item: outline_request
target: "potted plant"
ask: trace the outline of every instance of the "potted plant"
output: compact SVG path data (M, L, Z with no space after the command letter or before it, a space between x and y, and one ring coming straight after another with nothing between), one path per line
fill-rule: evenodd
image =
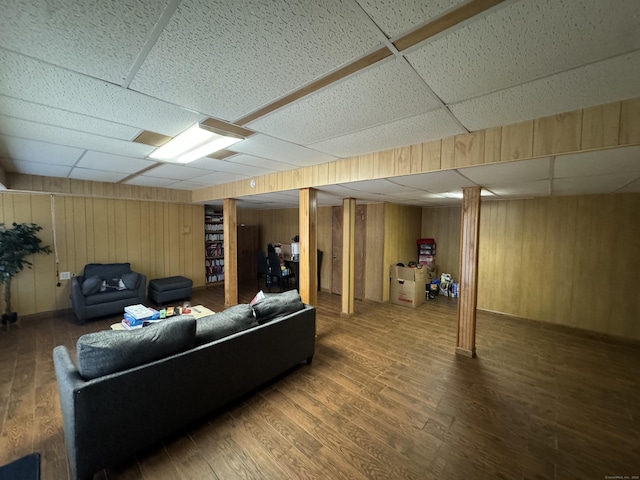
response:
M18 224L14 222L11 228L7 228L4 223L0 223L0 283L4 285L5 311L2 316L2 323L7 325L17 322L17 312L13 312L11 308L11 284L12 278L22 270L26 266L31 269L32 263L26 258L35 253L51 253L50 247L46 245L41 245L41 240L36 233L43 228L33 223L24 223Z

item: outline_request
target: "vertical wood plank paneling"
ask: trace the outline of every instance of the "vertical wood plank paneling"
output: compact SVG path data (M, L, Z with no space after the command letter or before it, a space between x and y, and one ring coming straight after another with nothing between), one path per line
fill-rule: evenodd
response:
M73 209L71 213L73 220L72 222L73 228L71 233L75 236L74 242L75 264L81 274L85 264L89 263L89 258L87 252L87 239L86 202L90 200L80 197L73 197L72 200Z
M332 272L331 252L332 248L332 207L319 207L317 210L317 248L323 252L323 256L322 263L318 265L320 272L320 289L323 291L330 291Z
M440 170L441 168L441 150L442 144L441 140L437 140L422 144L422 158L421 171L424 172Z
M31 313L46 311L52 311L56 309L56 289L62 287L57 287L57 278L55 268L55 255L52 253L48 255L42 254L33 255L30 260L33 264L33 268L29 270L33 278L33 289L26 292L29 296L32 292L37 292ZM31 221L37 224L43 228L38 235L44 245L48 245L53 253L53 242L51 208L51 203L49 195L31 195Z
M571 112L536 119L534 122L534 133L533 156L539 156L548 155L566 152L580 151L582 127L582 110L577 111Z
M454 155L454 162L456 167L461 167L474 165L478 165L484 163L485 143L485 134L484 130L455 136L454 139L454 146L455 150Z
M107 207L107 216L108 234L107 232L108 240L108 260L111 264L116 261L117 240L116 223L116 211L115 207L116 201L113 199L108 199L106 209Z
M19 312L19 315L23 315L30 314L35 312L36 301L32 294L35 290L35 277L33 269L26 268L13 278L11 287L12 291L12 309ZM32 223L32 198L28 195L17 195L13 205L14 221L17 223ZM16 308L20 306L19 310Z
M583 109L583 118L581 140L581 149L586 150L614 146L618 145L619 137L621 102L614 103Z
M463 187L463 193L460 259L460 289L458 305L458 328L456 348L456 353L467 356L475 356L476 350L475 340L476 332L476 318L478 267L480 213L481 187Z
M385 151L377 152L373 154L374 163L373 174L375 178L380 178L393 176L395 171L394 158L394 154L393 150L389 150ZM351 181L356 180L354 177Z
M57 195L53 196L55 211L55 238L57 243L57 247L59 262L59 271L67 271L73 274L75 271L71 268L68 254L66 246L68 243L65 225L65 199ZM70 307L70 280L61 281L61 287L56 288L55 294L56 310L62 310ZM53 231L53 219L52 220L52 233ZM55 248L52 243L52 250Z
M442 170L455 168L455 137L449 137L441 140L441 148L440 167Z
M93 211L92 215L94 246L94 253L91 257L96 263L109 263L109 231L108 220L109 222L107 200L105 199L95 198L92 202Z
M386 272L388 267L384 263L384 204L368 204L367 209L366 235L365 242L366 246L365 255L365 260L367 272L365 280L365 298L371 300L380 302L383 298L383 285L389 282Z
M640 98L634 98L622 102L621 107L620 128L619 145L640 144Z
M126 200L116 200L114 203L114 221L115 241L116 245L114 247L114 262L120 263L129 261L128 244L129 246L127 227L128 226L127 217Z
M139 202L139 216L140 220L139 231L139 249L140 253L139 260L141 267L144 271L150 271L152 263L151 254L151 247L152 231L150 230L151 220L151 208L152 202Z
M224 231L223 235L224 239L224 253L225 275L224 285L225 297L225 306L237 305L238 301L237 249L237 219L236 200L228 198L223 201Z
M345 198L343 202L342 251L342 292L341 313L344 315L350 315L354 313L354 285L355 277L354 273L355 257L355 224L356 202L354 198Z
M485 130L485 139L484 144L485 148L484 153L484 164L499 162L501 159L502 130L499 126Z
M299 222L300 252L299 275L298 282L300 294L303 302L317 306L318 302L317 295L317 273L318 225L317 190L306 188L299 191Z
M533 146L534 124L533 120L514 124L508 125L502 127L501 142L501 161L511 161L531 157L533 154Z

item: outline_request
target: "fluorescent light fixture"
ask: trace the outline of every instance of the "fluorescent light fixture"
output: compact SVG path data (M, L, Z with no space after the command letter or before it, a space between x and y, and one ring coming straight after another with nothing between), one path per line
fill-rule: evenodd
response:
M172 162L186 164L241 141L243 137L234 134L202 128L198 123L175 137L164 145L149 154L149 158L168 162Z

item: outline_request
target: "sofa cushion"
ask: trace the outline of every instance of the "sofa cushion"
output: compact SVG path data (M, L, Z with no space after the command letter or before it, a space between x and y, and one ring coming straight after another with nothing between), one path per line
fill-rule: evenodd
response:
M140 274L136 272L128 272L122 274L122 280L127 289L134 290L138 288L140 281Z
M86 334L79 338L76 345L76 359L79 372L84 379L88 380L142 365L189 349L194 346L196 327L195 317L189 315L185 315L163 321L135 330L114 330L102 331Z
M130 299L132 304L137 303L141 303L141 301L137 294L137 290L131 290L125 289L123 290L110 290L85 297L84 299L87 306L96 305L114 302Z
M259 324L253 316L251 307L246 304L239 304L215 314L202 317L197 320L196 335L196 344L201 345L249 328L257 326Z
M278 294L268 294L262 299L253 305L253 314L260 325L274 318L304 309L304 305L297 290L292 290Z
M121 278L124 273L131 272L130 263L117 263L105 264L91 263L84 266L84 276L87 278L91 276L98 276L104 280L106 279Z
M92 276L85 279L82 283L81 287L83 295L87 296L96 294L100 290L103 281L100 277L96 276Z

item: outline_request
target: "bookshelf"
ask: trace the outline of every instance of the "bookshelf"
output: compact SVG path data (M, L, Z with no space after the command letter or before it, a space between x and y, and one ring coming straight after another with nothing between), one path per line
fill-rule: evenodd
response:
M224 232L224 222L222 210L218 210L211 207L205 207L204 227L205 243L205 283L208 285L221 284L224 280L224 242L223 238Z

